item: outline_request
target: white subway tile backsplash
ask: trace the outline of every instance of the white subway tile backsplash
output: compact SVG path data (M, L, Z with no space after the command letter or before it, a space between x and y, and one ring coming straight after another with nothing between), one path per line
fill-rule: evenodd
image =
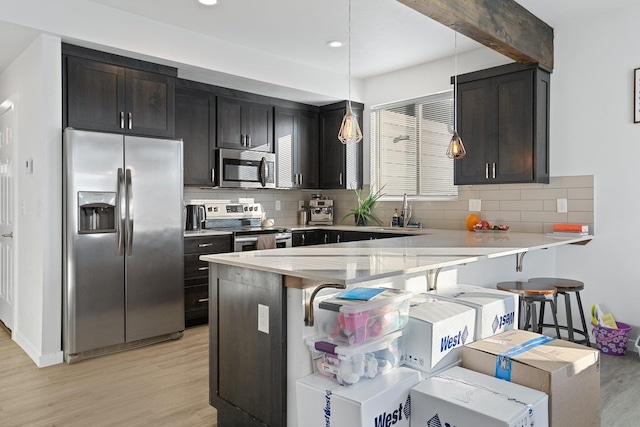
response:
M549 188L543 189L525 189L521 190L521 200L541 200L550 199L567 198L567 189L563 188L557 188L553 189Z
M589 200L593 201L593 197L594 193L593 191L593 187L589 188L568 188L567 192L568 198L572 199L576 199Z
M412 221L421 222L425 228L464 229L469 199L480 199L482 203L482 210L479 214L481 218L493 223L509 224L511 230L517 232L543 233L552 231L552 224L564 222L584 223L590 226L590 231L594 233L594 176L573 176L569 177L552 177L549 184L499 184L460 186L458 200L434 201L409 200L412 207ZM320 193L334 201L334 223L338 223L342 217L355 207L356 195L353 190L310 191L304 190L216 190L186 187L184 191L184 199L224 199L235 201L240 197L252 197L257 202L262 203L268 217L273 218L278 226L292 226L297 224L298 200L304 200L307 206L312 194ZM374 208L375 214L379 216L385 225L389 224L395 209L401 210L401 201L380 201ZM560 198L567 198L568 213L557 214L555 201ZM275 211L275 200L281 201L281 210ZM368 188L364 188L362 195L368 194ZM352 224L347 218L343 224Z
M590 232L594 232L593 228L594 216L593 212L573 212L569 211L568 216L568 222L586 224L590 225Z
M593 200L576 200L568 199L568 212L588 212L593 213Z
M479 197L483 202L483 204L485 200L493 200L497 201L508 200L521 200L521 190L503 189L496 189L494 190L481 191Z
M543 212L535 211L537 212L529 211L523 211L521 214L521 221L534 222L536 221L541 222L545 222L556 223L567 222L567 214L565 213L548 212L544 211Z
M530 211L540 211L545 210L544 205L545 201L537 200L531 200L517 201L510 200L506 201L499 201L499 210L506 211L521 211L525 210Z

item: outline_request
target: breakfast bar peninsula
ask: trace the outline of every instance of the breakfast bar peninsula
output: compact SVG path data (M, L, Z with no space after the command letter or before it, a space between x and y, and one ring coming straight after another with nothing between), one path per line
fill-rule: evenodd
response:
M218 410L218 426L297 426L295 381L313 372L309 351L303 340L316 333L313 324L313 300L318 294L356 286L376 286L397 287L416 292L423 292L438 285L438 272L452 272L467 279L469 275L456 273L469 267L491 269L489 277L508 280L523 270L524 254L534 252L552 255L557 246L587 243L593 236L578 236L574 238L551 238L543 234L521 233L479 233L467 231L430 229L407 232L393 238L312 246L201 256L202 260L209 262L210 390L210 404ZM509 268L502 262L497 269L493 260L512 258L516 261ZM533 259L533 265L555 264L545 260L540 263ZM469 283L482 286L488 283ZM356 227L363 231L368 227Z

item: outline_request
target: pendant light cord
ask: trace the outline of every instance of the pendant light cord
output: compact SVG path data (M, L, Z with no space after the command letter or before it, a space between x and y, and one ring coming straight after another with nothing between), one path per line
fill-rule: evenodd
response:
M348 95L349 109L351 109L351 89L350 85L351 81L351 0L349 0L348 7Z
M454 131L457 132L457 31L454 30Z

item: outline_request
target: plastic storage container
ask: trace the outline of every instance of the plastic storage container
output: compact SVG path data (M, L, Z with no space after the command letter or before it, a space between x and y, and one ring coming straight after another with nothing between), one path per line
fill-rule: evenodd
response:
M358 383L361 379L372 378L386 373L404 363L404 339L401 331L397 331L378 339L359 345L338 344L322 334L310 337L305 340L310 350L313 363L314 372L320 373L343 385L352 385Z
M382 292L368 300L355 300L341 298L349 291L321 300L316 300L315 317L320 333L326 335L335 340L355 345L364 343L401 329L407 325L409 313L410 301L413 294L404 290L385 288Z

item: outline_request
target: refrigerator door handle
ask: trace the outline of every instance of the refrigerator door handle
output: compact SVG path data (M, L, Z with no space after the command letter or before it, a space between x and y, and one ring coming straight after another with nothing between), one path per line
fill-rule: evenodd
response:
M132 256L133 236L134 217L132 183L131 170L126 168L125 178L126 192L126 231L127 245L126 252L128 256Z
M117 175L118 182L117 185L118 217L119 223L117 229L117 234L118 256L123 256L124 254L125 239L126 207L126 196L124 182L124 174L122 168L118 168Z

